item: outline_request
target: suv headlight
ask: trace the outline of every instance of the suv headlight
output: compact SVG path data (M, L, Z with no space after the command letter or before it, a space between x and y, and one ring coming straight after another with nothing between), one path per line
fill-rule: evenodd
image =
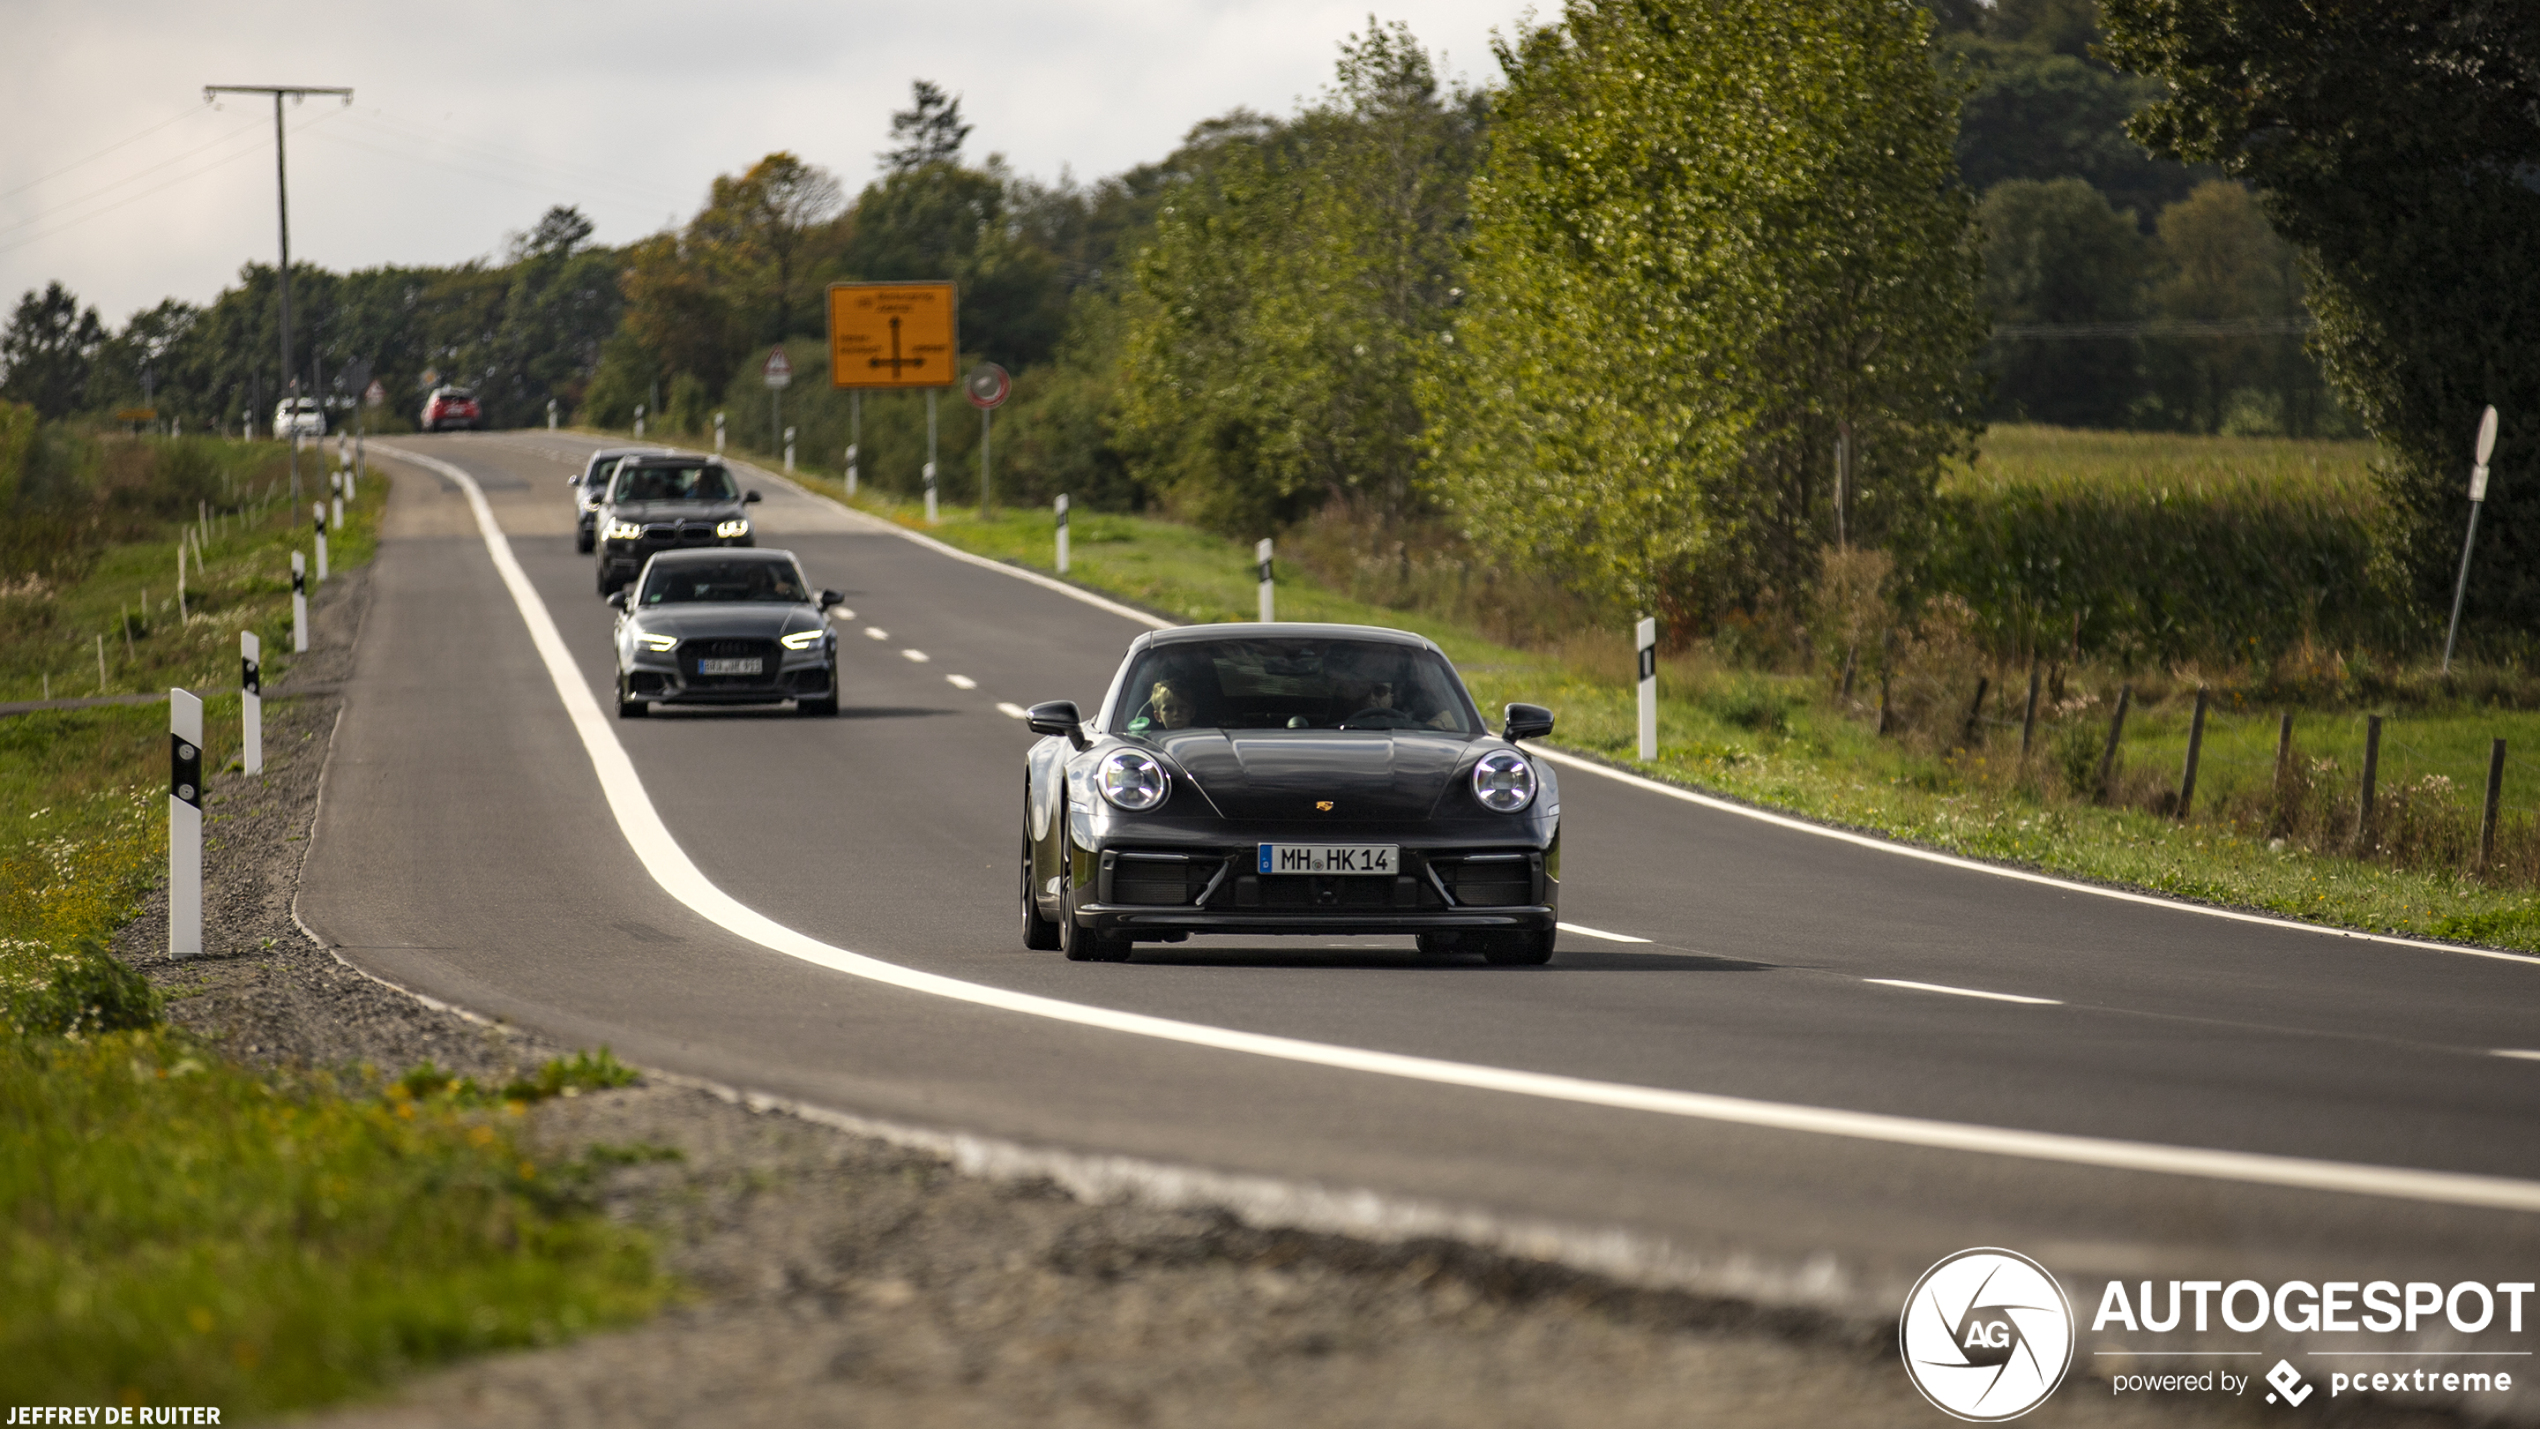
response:
M719 522L714 533L718 538L727 539L736 538L748 535L751 529L749 521L743 518L735 518Z
M644 533L643 528L640 524L619 520L611 520L606 532L606 539L614 541L629 541L641 539Z
M637 634L636 639L643 648L653 653L667 653L675 649L679 642L679 636L646 632Z
M813 648L822 641L827 632L819 629L790 633L780 637L780 642L786 649L799 651Z
M1102 796L1116 807L1133 812L1149 810L1161 804L1169 794L1170 780L1163 766L1149 755L1133 749L1116 750L1102 760L1096 772L1095 782Z
M1475 796L1487 808L1495 812L1512 813L1524 810L1535 796L1537 781L1530 764L1515 751L1501 750L1484 755L1476 764L1472 777Z

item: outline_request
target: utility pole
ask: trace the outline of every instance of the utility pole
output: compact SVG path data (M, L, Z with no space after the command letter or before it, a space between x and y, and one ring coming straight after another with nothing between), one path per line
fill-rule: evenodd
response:
M287 177L284 136L283 98L287 95L297 100L310 94L338 95L348 107L354 91L348 87L209 85L203 87L206 103L219 93L268 94L273 100L276 144L280 263L277 273L278 287L281 372L286 400L295 386L292 350L290 296L290 258L288 224ZM300 495L296 437L290 455L292 494L295 499Z

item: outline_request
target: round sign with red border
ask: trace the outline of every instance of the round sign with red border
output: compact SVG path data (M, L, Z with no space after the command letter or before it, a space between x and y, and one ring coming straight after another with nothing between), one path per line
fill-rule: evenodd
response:
M1010 375L1000 365L990 362L981 364L970 372L964 382L965 395L972 405L983 410L993 409L1001 405L1011 393L1012 383Z

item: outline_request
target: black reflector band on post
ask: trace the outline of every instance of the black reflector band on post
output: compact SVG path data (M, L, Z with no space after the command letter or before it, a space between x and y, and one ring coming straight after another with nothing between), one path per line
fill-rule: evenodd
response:
M1654 647L1644 646L1639 649L1639 678L1645 680L1654 677L1656 653Z
M304 569L295 568L292 580L292 590L295 595L305 595L306 589L306 575Z
M170 793L173 797L199 810L202 806L202 752L200 747L172 733Z
M242 692L250 694L260 694L260 663L253 658L242 656Z

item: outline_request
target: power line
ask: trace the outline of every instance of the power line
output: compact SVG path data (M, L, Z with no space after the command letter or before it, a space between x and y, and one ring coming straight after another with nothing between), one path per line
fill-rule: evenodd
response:
M252 144L217 159L46 230L0 245L0 255L16 251L139 201L191 181L256 153L258 147ZM326 122L333 114L322 114L304 122L292 132L301 133ZM262 121L253 121L246 128L254 129Z
M0 199L13 197L70 172L202 112L200 108L189 104L184 110L129 137L47 173L18 187L0 192Z
M473 151L457 156L566 179L579 185L612 187L628 194L657 199L670 196L670 192L607 170L545 157L534 157L461 136L434 131L376 109L351 113L352 122L397 142L422 144L436 149ZM438 160L450 164L449 157Z
M227 142L258 127L261 121L251 121L204 143L74 199L64 201L53 208L0 227L0 234L56 218L63 212L110 193L157 171Z

